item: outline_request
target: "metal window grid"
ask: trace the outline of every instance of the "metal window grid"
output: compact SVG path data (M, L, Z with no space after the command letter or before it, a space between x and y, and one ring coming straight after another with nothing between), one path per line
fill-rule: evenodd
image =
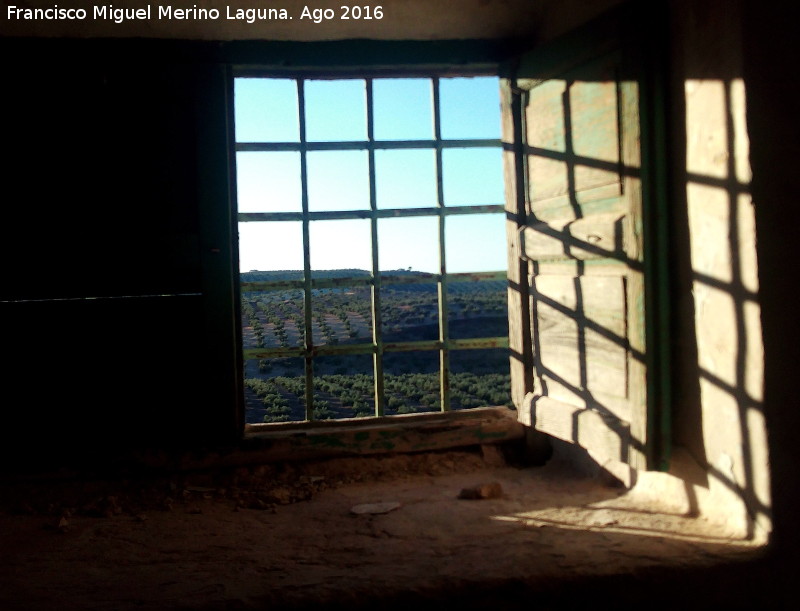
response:
M373 77L357 77L366 83L367 139L362 141L309 142L306 138L305 99L305 82L311 77L261 76L256 78L291 78L297 85L300 142L236 142L235 152L266 152L287 151L300 152L301 191L302 212L278 212L238 213L238 222L269 222L302 221L304 279L241 283L241 292L302 289L304 294L304 346L295 348L288 347L243 349L243 359L264 359L286 357L303 357L305 365L305 419L314 421L313 404L313 360L319 356L373 354L375 417L384 416L384 377L382 355L388 352L419 351L438 351L440 356L440 411L450 411L449 373L449 351L454 350L508 348L508 336L450 339L448 331L447 288L450 283L507 280L507 272L447 273L445 250L445 220L450 215L505 213L505 206L501 203L447 207L444 202L442 151L449 148L498 148L502 146L501 139L445 139L441 138L440 81L439 76L426 76L432 83L434 136L433 140L374 140ZM308 197L307 153L314 151L346 151L366 150L368 154L369 210L310 211ZM312 278L309 227L312 220L366 219L370 219L372 266L371 277ZM375 150L421 149L434 151L437 205L431 207L378 209L375 184ZM396 276L379 273L378 218L438 216L439 273L413 276ZM371 287L372 342L314 346L312 330L312 289L367 285ZM428 283L437 283L438 301L439 340L383 342L380 303L382 285Z

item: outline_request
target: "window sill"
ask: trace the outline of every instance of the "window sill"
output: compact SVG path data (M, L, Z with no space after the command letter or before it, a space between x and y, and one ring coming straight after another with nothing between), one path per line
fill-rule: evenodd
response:
M247 425L241 447L251 461L266 462L289 460L303 460L388 453L402 453L441 450L467 446L504 442L524 438L524 426L518 422L516 412L505 407L486 407L459 411L401 415L381 418L365 418L323 421Z

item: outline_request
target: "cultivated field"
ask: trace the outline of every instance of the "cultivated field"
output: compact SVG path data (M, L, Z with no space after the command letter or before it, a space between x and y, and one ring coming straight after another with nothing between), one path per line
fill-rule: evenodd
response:
M374 416L374 383L372 355L321 356L314 360L314 415L316 419ZM251 423L302 420L305 414L304 364L302 357L246 361L245 374L247 421ZM245 348L303 347L304 343L304 303L301 289L244 293L242 301L243 344ZM388 415L439 410L439 353L435 351L385 353L383 358L385 410ZM507 349L478 349L450 351L451 408L460 409L490 405L510 405ZM372 337L370 288L362 286L312 290L312 336L314 345L339 345L370 342ZM451 339L507 336L506 289L503 281L452 283L448 288L448 328ZM438 339L438 305L436 284L385 285L381 291L381 314L384 342ZM274 279L277 273L293 278L300 272L253 272L242 275L243 281Z

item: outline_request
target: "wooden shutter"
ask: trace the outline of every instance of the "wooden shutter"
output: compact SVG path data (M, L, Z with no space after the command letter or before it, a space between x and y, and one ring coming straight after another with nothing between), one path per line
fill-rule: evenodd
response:
M512 392L522 422L538 430L589 449L599 460L616 459L640 468L653 467L654 409L648 390L648 369L655 365L648 351L646 309L645 280L650 268L646 264L646 205L642 183L648 174L642 166L642 56L620 34L619 20L585 34L531 53L521 59L512 78L502 80L509 247L509 321L512 362Z

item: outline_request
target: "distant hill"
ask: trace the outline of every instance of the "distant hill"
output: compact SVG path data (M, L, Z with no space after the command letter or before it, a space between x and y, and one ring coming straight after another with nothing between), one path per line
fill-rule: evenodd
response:
M303 280L303 270L282 270L268 271L250 270L252 271L240 273L240 278L242 282L261 282L285 280ZM371 277L371 272L359 269L339 269L337 270L313 270L311 274L313 278ZM424 276L428 273L403 269L396 270L385 270L381 271L382 275Z

